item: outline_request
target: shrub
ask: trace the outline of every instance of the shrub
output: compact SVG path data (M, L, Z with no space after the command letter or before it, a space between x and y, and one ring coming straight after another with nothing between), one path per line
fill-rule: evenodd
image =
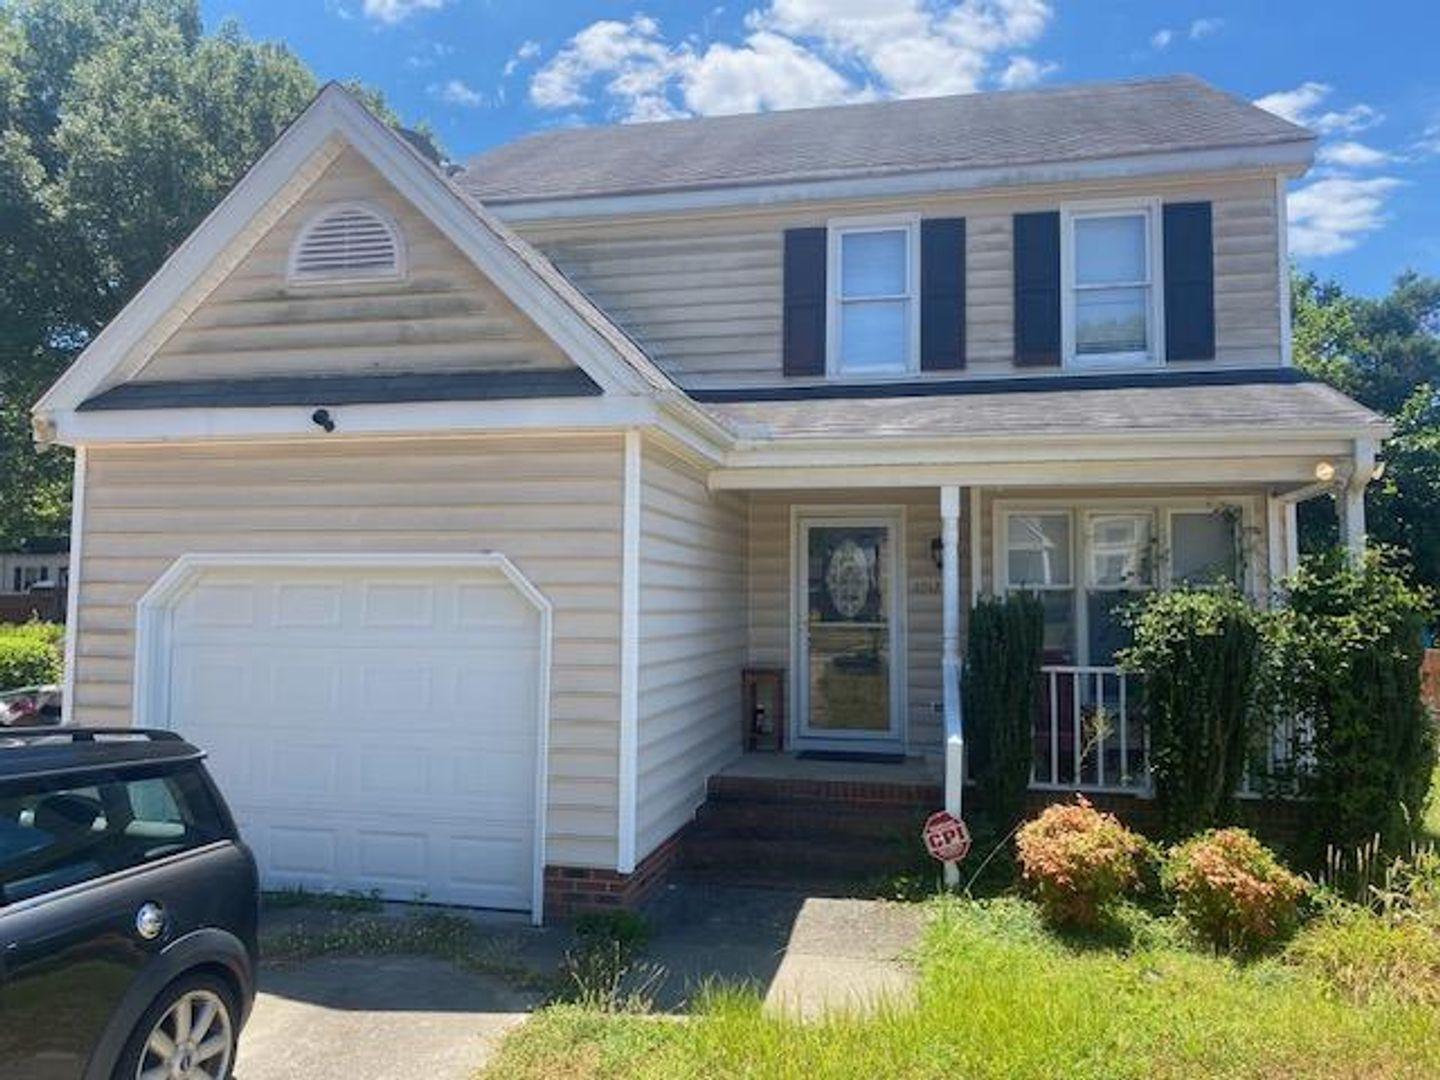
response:
M1231 828L1207 832L1171 849L1164 868L1164 884L1175 896L1177 910L1194 932L1219 949L1241 952L1254 952L1289 936L1299 923L1298 903L1308 888L1303 880L1283 867L1271 852L1244 829Z
M1142 677L1145 715L1150 734L1150 767L1156 800L1167 834L1176 838L1224 822L1244 773L1246 753L1263 662L1261 616L1237 591L1229 587L1216 590L1180 589L1152 594L1138 603L1128 616L1135 643L1119 655L1123 668Z
M1023 880L1039 902L1048 919L1062 926L1095 927L1107 905L1135 887L1139 879L1139 862L1147 846L1142 838L1122 825L1114 815L1096 810L1083 796L1077 796L1074 804L1053 804L1018 831L1016 842Z
M1040 601L1031 594L1014 594L1004 598L982 600L971 610L964 685L965 718L972 749L972 771L984 806L1005 833L1022 817L1032 768L1034 720L1043 642L1044 614Z
M35 685L58 682L61 678L63 663L63 627L41 622L32 622L27 624L0 627L0 691Z
M1349 848L1365 843L1378 831L1389 849L1401 847L1420 815L1435 763L1435 728L1421 697L1422 632L1433 605L1427 590L1411 584L1391 551L1375 549L1358 566L1338 550L1308 559L1285 584L1289 604L1274 620L1273 640L1282 707L1311 721L1307 752L1311 765L1299 778L1302 793L1312 799L1308 841L1314 855L1327 843Z

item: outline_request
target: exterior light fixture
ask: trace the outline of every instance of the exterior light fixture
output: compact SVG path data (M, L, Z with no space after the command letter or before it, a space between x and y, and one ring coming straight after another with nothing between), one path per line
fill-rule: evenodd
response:
M1328 482L1334 479L1336 472L1335 466L1332 462L1326 461L1322 461L1316 464L1314 472L1316 479L1322 482Z
M330 433L334 431L336 426L335 422L328 410L324 408L318 408L312 413L311 418L312 422L323 429L326 433Z

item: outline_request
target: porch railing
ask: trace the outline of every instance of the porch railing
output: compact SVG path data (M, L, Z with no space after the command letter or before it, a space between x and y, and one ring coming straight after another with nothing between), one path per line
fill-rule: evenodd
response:
M1033 733L1034 741L1032 789L1145 794L1149 789L1148 735L1138 690L1138 678L1111 666L1050 665L1042 668L1041 689Z
M1144 714L1139 675L1128 675L1114 666L1051 665L1042 667L1040 693L1033 730L1032 790L1095 792L1148 796L1151 792L1149 765L1149 732ZM1295 798L1300 779L1314 761L1309 747L1310 726L1304 718L1277 719L1263 743L1253 749L1237 794L1241 798Z

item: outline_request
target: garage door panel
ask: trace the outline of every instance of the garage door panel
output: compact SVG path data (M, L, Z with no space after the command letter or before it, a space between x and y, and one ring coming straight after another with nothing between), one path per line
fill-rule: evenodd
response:
M387 897L527 909L532 900L540 622L534 608L498 573L332 569L258 571L252 568L205 576L182 597L172 615L170 715L172 725L210 751L212 766L269 885L378 892Z

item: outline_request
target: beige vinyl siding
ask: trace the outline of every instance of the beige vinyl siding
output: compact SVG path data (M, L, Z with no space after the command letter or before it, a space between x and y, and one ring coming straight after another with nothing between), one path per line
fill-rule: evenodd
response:
M178 556L191 552L504 553L549 599L554 608L549 778L549 863L614 867L616 856L622 453L619 436L567 437L560 439L461 439L89 449L86 478L75 680L75 718L84 725L131 723L135 603Z
M322 374L459 371L569 367L570 362L434 225L401 196L354 150L341 152L303 196L274 225L135 376L136 381ZM287 284L287 262L292 243L310 217L331 203L359 200L385 209L398 223L409 269L400 281Z
M642 455L641 486L637 826L637 861L687 822L703 799L707 778L740 752L740 675L746 648L745 572L745 496L709 493L702 474L648 442Z
M941 746L941 608L940 573L930 551L931 541L940 535L939 490L934 488L868 490L861 492L754 492L750 497L748 554L749 640L748 657L751 664L790 666L794 582L792 576L794 507L899 507L903 509L906 709L905 736L909 754L937 754ZM962 495L961 536L961 588L968 579L968 524L965 519L967 498ZM795 702L793 671L787 681L792 710Z
M967 222L967 377L1013 374L1013 292L1012 215L1020 212L1057 209L1063 202L1100 198L1157 197L1165 201L1212 201L1213 209L1217 358L1171 367L1280 364L1280 335L1276 198L1273 177L1215 178L1082 185L1017 192L810 205L802 207L561 223L523 222L516 225L647 349L652 358L687 387L757 385L781 381L782 262L784 229L823 225L834 217L913 212L929 217L964 217ZM948 370L932 377L953 378Z

